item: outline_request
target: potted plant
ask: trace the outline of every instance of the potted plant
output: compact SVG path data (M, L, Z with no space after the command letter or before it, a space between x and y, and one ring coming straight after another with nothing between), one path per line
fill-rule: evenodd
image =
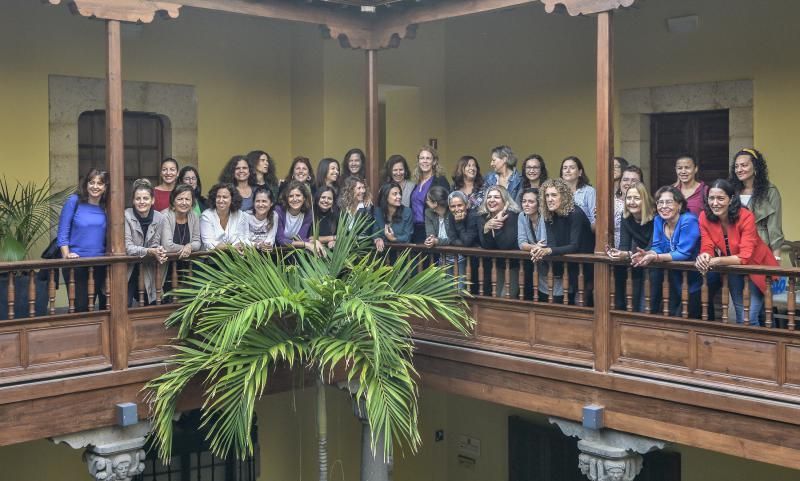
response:
M33 182L22 183L18 181L12 188L11 182L3 176L0 180L0 262L16 262L29 258L31 249L49 230L52 216L57 214L65 199L72 193L73 189L69 188L54 193L49 179L40 186ZM15 317L26 317L28 313L28 298L29 272L20 272L15 274ZM8 272L0 273L0 320L8 317Z

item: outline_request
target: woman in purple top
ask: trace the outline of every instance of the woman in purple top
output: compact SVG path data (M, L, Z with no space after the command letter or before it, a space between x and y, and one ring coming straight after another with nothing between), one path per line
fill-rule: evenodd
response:
M106 234L107 220L105 208L108 190L108 176L107 172L91 168L78 187L78 193L70 196L61 211L58 227L57 242L63 259L73 259L81 257L97 257L106 255ZM105 309L106 299L104 292L106 273L106 266L93 267L95 291L94 295L89 299L88 287L89 267L74 267L75 297L75 312L86 312L90 303L95 304L95 298L99 299L99 309ZM69 285L70 269L63 269L65 283Z
M450 185L446 178L442 175L438 160L438 155L435 149L430 146L425 146L420 149L417 155L417 165L414 172L414 181L416 184L411 196L411 205L414 227L411 242L417 244L423 244L426 238L425 219L424 211L425 213L427 194L432 185L439 185L446 188L449 193Z
M310 230L313 220L311 193L302 181L291 180L281 192L278 206L274 207L278 218L276 237L277 244L281 246L290 246L309 249L313 252L321 252L323 248L320 242L310 238Z
M690 155L682 155L676 161L675 168L678 181L672 186L678 189L686 200L686 209L698 218L704 207L708 189L707 185L696 177L699 170L699 165L696 159Z

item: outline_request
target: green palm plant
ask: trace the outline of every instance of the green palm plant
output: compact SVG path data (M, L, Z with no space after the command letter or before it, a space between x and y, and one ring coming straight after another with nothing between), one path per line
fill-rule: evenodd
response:
M73 192L72 188L51 193L53 189L49 180L40 185L30 182L24 184L17 182L13 188L4 175L0 180L0 260L7 261L17 261L24 260L35 243L48 232L52 215L57 215L59 209L69 195Z
M475 325L455 280L443 267L433 266L418 271L418 259L403 251L391 264L378 254L369 250L370 238L356 234L368 227L363 218L348 228L341 219L335 248L321 256L302 249L271 256L247 248L243 254L231 249L214 253L210 263L197 263L184 287L174 292L181 306L167 319L167 325L178 326L177 354L172 358L172 369L148 383L153 411L154 440L161 458L169 459L172 437L172 423L178 397L191 380L200 375L204 383L203 425L213 452L222 457L233 451L241 457L253 453L250 432L255 403L264 391L276 367L300 364L316 374L318 389L320 480L327 479L324 386L335 369L343 369L356 400L364 407L371 430L373 453L379 444L384 446L384 456L390 455L395 442L415 452L421 442L417 426L418 416L416 374L412 360L413 348L412 329L408 319L414 316L450 323L465 334Z

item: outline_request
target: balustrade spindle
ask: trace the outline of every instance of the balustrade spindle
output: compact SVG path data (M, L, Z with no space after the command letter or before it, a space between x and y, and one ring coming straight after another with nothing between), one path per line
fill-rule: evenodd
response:
M74 268L69 268L68 283L68 313L75 313L75 275Z
M664 269L662 279L662 308L664 316L669 316L669 274L670 274L668 270Z
M688 303L689 293L688 274L687 270L682 272L681 289L681 307L682 305L681 316L684 318L688 318Z
M609 285L610 301L610 306L611 310L616 309L616 270L612 264L609 269L609 273L610 281Z
M497 261L496 257L491 257L491 297L497 297Z
M789 330L795 330L795 323L796 285L796 281L795 277L789 277L788 281L787 302L787 310L788 324L787 326Z
M768 275L766 277L766 290L764 293L765 317L765 325L768 329L773 327L773 319L772 306L773 308L772 290L771 286L772 282L772 276Z
M174 290L178 288L179 281L178 274L178 269L179 265L177 260L173 260L175 261L171 261L171 282L172 284L171 289ZM172 302L174 301L173 297L170 297L169 301Z
M503 278L504 294L503 292L505 298L510 298L510 279L511 277L510 262L508 258L505 258L503 262L504 262L504 280Z
M465 287L468 292L472 292L472 257L465 256L465 277L464 275L465 283Z
M647 269L643 269L642 273L644 281L644 290L643 294L644 296L644 300L645 312L650 314L653 310L651 295L651 290L650 273Z
M626 282L625 286L626 290L625 292L626 304L626 308L627 312L633 312L633 290L632 267L627 267L626 272Z
M701 310L702 308L701 319L704 320L708 320L708 293L707 276L702 274L701 281Z
M518 292L518 300L524 300L524 295L526 290L525 281L525 264L529 261L521 260L519 262L518 275L518 279L517 279L519 287Z
M453 258L453 281L455 285L456 289L458 289L460 272L459 271L459 264L458 255L454 255ZM177 283L177 275L175 278Z
M15 317L15 272L11 271L8 274L7 299L8 299L7 312L7 318L12 321Z
M579 267L578 284L577 305L583 307L585 304L584 293L585 287L584 264L579 262L578 267Z
M563 304L568 306L569 302L569 298L568 294L569 288L569 284L568 263L563 261L562 289L563 297Z
M143 271L141 262L138 266L139 271L138 274L137 284L138 296L138 304L140 307L145 306L145 288Z
M109 312L111 309L111 304L113 296L112 297L111 279L113 276L109 265L108 267L107 274L105 280L106 304L106 308Z
M29 276L28 295L29 293L29 317L35 317L36 313L36 288L35 284L36 276L36 271L30 270L28 274Z
M722 281L722 289L721 293L722 297L722 323L728 323L729 321L728 311L729 307L729 295L728 278L726 273L721 273Z
M95 311L95 301L94 303L95 295L94 265L87 268L88 274L87 304L89 312Z
M533 279L532 277L533 287L533 302L538 302L539 273L540 262L534 262L532 268L532 273Z
M162 280L161 271L161 264L156 263L155 266L156 300L156 304L158 305L162 304L162 285L161 278Z
M55 303L56 291L55 282L58 271L55 269L49 269L48 276L48 311L50 315L55 315Z
M552 262L548 262L547 284L548 292L548 303L552 304L554 301L554 277L553 273L554 263Z
M750 325L749 313L750 309L750 299L749 276L747 275L743 275L743 325L747 326Z
M485 285L485 268L484 264L486 259L481 257L477 257L478 261L478 265L477 290L476 288L477 295L481 296L485 295L486 286Z

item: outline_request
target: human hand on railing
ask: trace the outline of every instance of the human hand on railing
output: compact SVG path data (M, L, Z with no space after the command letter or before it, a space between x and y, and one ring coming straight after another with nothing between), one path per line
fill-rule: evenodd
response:
M150 248L147 249L147 254L152 257L158 262L162 264L167 260L166 255L166 250L161 246Z
M703 274L707 273L707 272L713 268L713 262L714 258L710 254L706 253L700 253L696 259L695 265L698 270Z
M424 240L424 245L429 248L435 247L438 243L438 238L432 235L430 235Z
M658 254L654 251L646 251L640 248L637 248L636 252L632 253L631 258L631 263L633 267L642 267L648 265L652 262L658 258Z
M78 254L73 252L69 252L66 256L67 259L73 259L78 258L81 256Z
M609 258L613 260L623 260L627 258L630 259L631 257L631 251L622 251L618 249L610 247L609 245L605 245L605 251Z
M329 249L333 249L335 247L336 241L334 240L332 240L327 243L328 250Z
M271 243L263 241L255 243L255 247L262 252L271 252L273 247Z
M183 259L189 257L192 251L191 244L185 244L178 252L178 257L179 259Z
M385 246L384 242L382 238L375 238L374 240L374 244L378 252L383 252L385 248Z
M317 255L322 256L327 256L327 251L321 242L315 239L309 240L311 241L304 242L304 247L311 252Z
M552 249L548 248L543 241L539 241L532 247L531 252L531 259L533 262L537 262L541 260L546 256L552 254Z

